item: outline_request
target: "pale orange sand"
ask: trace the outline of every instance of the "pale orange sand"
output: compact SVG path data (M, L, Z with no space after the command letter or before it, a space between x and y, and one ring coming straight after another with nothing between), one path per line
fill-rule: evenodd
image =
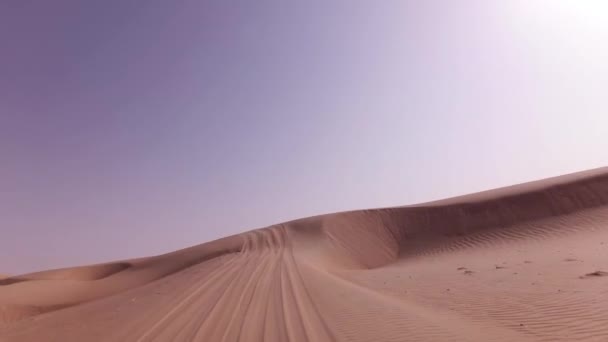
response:
M160 256L15 276L0 280L0 341L390 341L608 341L608 168L415 206L347 212L302 219L244 233Z

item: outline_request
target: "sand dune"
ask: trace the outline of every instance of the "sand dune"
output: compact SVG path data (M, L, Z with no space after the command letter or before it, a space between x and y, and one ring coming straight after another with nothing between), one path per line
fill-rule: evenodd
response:
M293 221L221 239L160 256L14 276L0 280L0 341L608 341L608 200L608 167L581 173L419 205L330 214Z

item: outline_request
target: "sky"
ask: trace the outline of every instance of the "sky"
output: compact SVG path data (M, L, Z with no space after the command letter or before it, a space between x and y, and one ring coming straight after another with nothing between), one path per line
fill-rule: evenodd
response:
M608 44L608 6L602 0L476 1L265 1L5 0L0 3L0 272L12 274L159 254L288 220L330 212L412 204L608 165Z

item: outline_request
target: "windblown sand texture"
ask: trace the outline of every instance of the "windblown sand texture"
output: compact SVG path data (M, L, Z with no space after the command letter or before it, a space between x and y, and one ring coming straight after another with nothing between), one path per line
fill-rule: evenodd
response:
M338 213L293 221L233 236L159 256L28 274L0 280L0 341L424 341L608 341L608 168L590 171L436 202L412 206Z

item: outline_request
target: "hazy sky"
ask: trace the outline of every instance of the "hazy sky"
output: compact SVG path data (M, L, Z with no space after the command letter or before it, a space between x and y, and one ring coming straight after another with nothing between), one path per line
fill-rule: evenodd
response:
M15 273L162 253L277 222L334 211L411 204L607 165L608 149L608 6L602 1L450 1L261 1L5 0L0 3L0 272Z

